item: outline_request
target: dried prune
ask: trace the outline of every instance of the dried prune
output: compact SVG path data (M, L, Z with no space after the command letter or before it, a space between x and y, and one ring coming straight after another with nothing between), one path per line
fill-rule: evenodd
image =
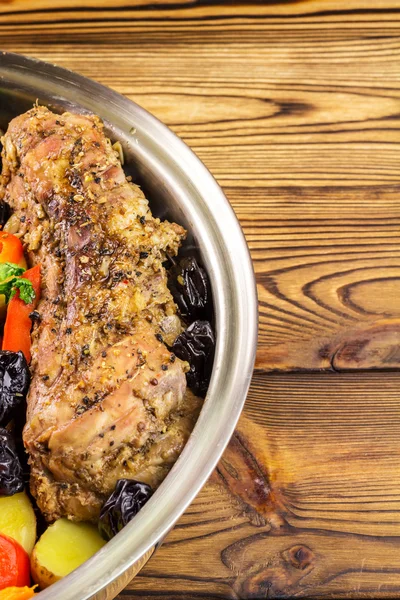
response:
M1 200L0 205L0 227L2 228L11 216L11 211L10 207L7 202Z
M22 352L0 351L0 425L6 424L15 414L16 410L21 404L25 397L29 387L30 376L28 366L25 358Z
M10 432L3 428L0 428L0 496L10 496L24 489L23 471L18 457L15 444Z
M200 266L194 257L188 257L182 259L179 263L175 264L168 272L168 286L183 318L188 322L195 320L203 319L207 320L211 318L212 305L210 284L208 276L204 268Z
M190 366L190 370L186 375L188 387L192 389L197 395L204 396L207 390L210 380L213 363L215 348L215 339L211 324L207 321L196 320L184 332L177 337L172 347L173 352L181 359L187 361Z
M152 495L152 488L147 484L133 480L127 479L119 479L113 492L103 506L101 510L98 526L100 533L104 539L109 540L121 530L140 510Z

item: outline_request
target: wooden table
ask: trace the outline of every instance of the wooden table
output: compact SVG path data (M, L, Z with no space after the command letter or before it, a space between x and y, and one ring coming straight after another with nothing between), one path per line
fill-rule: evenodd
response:
M127 95L163 120L194 149L222 185L243 226L254 260L260 303L260 333L256 367L248 401L234 437L212 478L157 553L119 598L175 599L400 597L400 194L399 180L400 48L400 1L325 0L302 2L168 0L60 1L0 1L0 47L47 60L75 70Z

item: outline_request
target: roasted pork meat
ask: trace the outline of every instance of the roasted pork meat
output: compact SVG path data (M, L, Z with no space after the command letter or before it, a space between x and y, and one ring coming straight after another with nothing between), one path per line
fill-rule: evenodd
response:
M185 392L187 364L174 356L167 348L183 328L168 288L163 262L168 254L175 256L186 233L181 226L154 218L142 191L128 179L98 117L67 113L58 116L40 105L11 121L3 140L3 165L1 194L14 210L9 227L22 239L31 265L40 263L42 267L42 291L32 335L31 384L27 401L27 420L23 436L31 467L31 491L47 520L51 521L62 516L78 520L97 520L101 506L120 478L138 479L156 487L164 477L184 446L199 411L199 400Z

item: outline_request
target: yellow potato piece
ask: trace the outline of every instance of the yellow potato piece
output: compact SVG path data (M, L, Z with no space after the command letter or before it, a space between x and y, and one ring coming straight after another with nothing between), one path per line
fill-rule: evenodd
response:
M70 573L93 555L106 543L101 537L94 525L82 522L76 523L63 518L53 523L43 534L34 548L31 558L31 567L33 580L42 588L47 587Z
M4 496L0 497L0 534L4 534L16 540L25 550L29 555L32 551L36 540L36 517L30 501L26 493L22 492L9 496Z
M0 320L5 320L6 316L7 308L6 296L2 294L0 294Z

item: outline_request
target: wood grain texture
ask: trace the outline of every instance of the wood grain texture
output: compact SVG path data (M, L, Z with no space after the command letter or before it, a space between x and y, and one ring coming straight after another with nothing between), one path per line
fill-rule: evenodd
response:
M253 256L260 302L260 333L255 375L244 413L236 433L214 475L154 557L120 597L149 599L180 598L188 599L329 598L400 597L400 373L400 184L400 2L394 0L302 1L115 0L112 4L103 0L0 0L0 36L2 49L38 57L75 70L121 92L158 116L190 145L217 178L240 219Z
M129 587L133 597L165 598L182 596L186 598L279 598L398 597L400 569L400 472L399 467L400 417L398 407L399 373L388 373L383 381L381 374L268 374L258 370L254 376L251 392L236 433L210 482L171 533L162 548ZM153 587L159 579L159 589Z

